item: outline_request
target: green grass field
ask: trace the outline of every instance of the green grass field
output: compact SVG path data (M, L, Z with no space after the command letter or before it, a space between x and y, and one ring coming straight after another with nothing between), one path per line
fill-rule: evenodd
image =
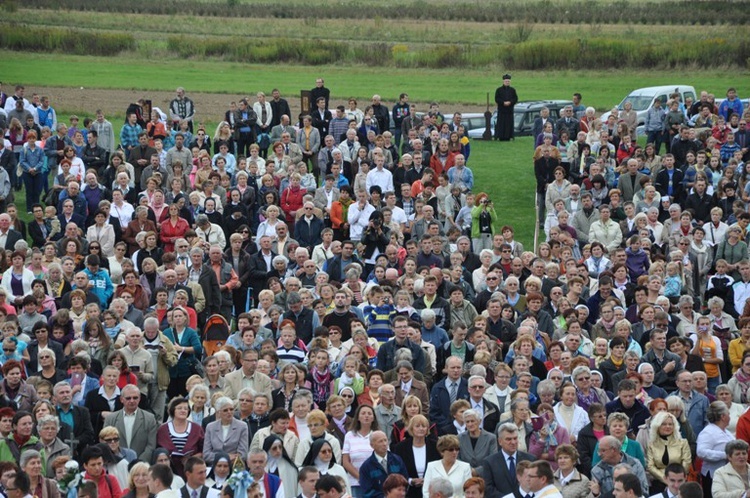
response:
M411 100L417 102L439 101L442 109L451 110L462 105L483 106L489 92L491 102L503 70L415 70L390 68L318 66L252 65L235 63L185 60L167 60L154 64L135 57L108 58L47 54L25 54L0 50L0 72L6 85L21 83L37 86L57 86L135 90L157 90L172 91L180 84L192 92L212 92L233 95L251 95L260 90L268 92L276 86L284 95L298 95L300 90L311 88L316 78L323 76L335 99L344 100L351 96L368 100L375 93L380 93L386 103L393 103L401 91L409 93ZM574 91L584 94L584 104L604 110L616 105L634 88L671 84L692 84L698 89L706 89L721 97L729 86L735 86L740 96L750 95L749 72L725 69L699 71L700 76L666 71L513 71L513 84L522 100L549 99L569 99ZM63 104L60 110L79 111L84 109L69 109Z

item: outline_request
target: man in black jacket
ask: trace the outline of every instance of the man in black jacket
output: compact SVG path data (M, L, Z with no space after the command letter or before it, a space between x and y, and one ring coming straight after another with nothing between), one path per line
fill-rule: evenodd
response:
M272 91L272 100L269 102L272 110L272 120L270 124L270 128L273 128L281 123L281 116L285 115L287 116L291 116L291 110L287 100L281 98L279 90L275 87Z
M14 251L15 243L23 238L21 233L11 228L11 220L10 215L4 213L0 215L0 241L4 240L5 242L3 248L6 250Z
M364 269L364 265L358 257L354 255L355 245L353 241L344 241L342 244L341 254L330 259L325 264L323 270L329 274L329 281L343 282L345 277L344 270L347 266L353 263L359 264L362 269Z
M673 203L682 203L684 195L684 188L683 181L684 175L682 170L675 168L675 160L673 154L666 154L662 161L663 168L657 173L655 186L657 190L662 197L669 196Z
M209 265L203 263L204 250L195 246L190 252L192 264L189 274L190 280L197 281L203 290L206 301L206 308L203 313L209 316L220 312L220 308L222 301L221 294L215 272Z
M319 97L316 102L316 108L311 112L312 122L312 126L316 128L319 131L321 139L324 139L328 133L330 122L332 118L331 112L327 108L327 102L323 97Z
M714 197L706 193L706 182L704 178L698 177L694 185L694 192L687 197L685 208L693 211L693 216L698 225L701 226L705 223L710 222L711 218L710 213L711 209L715 206L714 201Z
M57 407L57 415L61 423L66 424L71 427L73 434L72 440L75 444L71 446L76 456L80 455L81 450L96 442L95 436L91 420L90 413L86 407L72 405L72 398L73 396L71 386L65 381L61 381L54 386L53 391L55 404ZM69 446L71 441L65 441Z
M321 78L316 78L316 87L311 90L310 94L309 109L311 113L316 109L317 101L320 97L324 98L325 104L325 109L328 109L329 106L330 90L324 86L324 80ZM291 116L291 113L287 114Z
M372 98L372 102L371 106L373 110L374 116L377 121L379 129L379 133L381 134L390 129L390 114L386 106L381 104L381 99L380 95L375 94Z
M270 236L265 235L260 238L260 251L250 256L249 263L248 261L250 275L249 278L249 284L253 291L253 296L256 301L258 296L261 291L267 288L267 281L269 274L273 269L272 261L278 255L271 250L272 241Z

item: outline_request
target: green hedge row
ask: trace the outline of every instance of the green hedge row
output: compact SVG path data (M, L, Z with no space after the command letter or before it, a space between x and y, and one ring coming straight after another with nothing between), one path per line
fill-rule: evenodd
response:
M41 52L61 52L78 55L88 55L109 56L116 55L123 51L135 48L135 40L132 35L124 33L104 33L67 29L45 28L34 28L22 25L12 25L5 23L0 23L0 47L5 49Z
M557 23L568 24L659 24L682 25L687 28L708 24L746 25L750 23L750 10L731 0L671 0L656 2L617 0L610 2L577 0L570 2L541 0L521 1L496 1L458 2L435 5L425 0L407 0L396 7L382 6L377 2L284 2L233 0L216 0L212 2L197 0L129 0L124 2L79 0L28 0L23 7L30 8L61 9L88 11L174 15L188 15L210 17L253 17L331 19L411 19L447 21Z
M251 63L354 64L381 66L436 68L481 68L496 65L511 69L535 70L540 69L600 69L604 67L643 69L685 67L715 67L719 65L746 68L750 59L750 42L720 39L691 42L678 42L668 45L648 45L625 40L593 39L563 40L537 40L520 43L473 46L467 45L429 45L410 47L406 45L377 42L371 43L351 43L331 41L289 39L241 40L229 38L207 38L184 36L170 36L167 49L183 58L217 58L230 61Z

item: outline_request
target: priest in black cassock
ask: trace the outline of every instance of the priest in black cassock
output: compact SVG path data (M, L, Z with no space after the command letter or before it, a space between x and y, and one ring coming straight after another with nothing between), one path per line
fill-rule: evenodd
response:
M503 85L496 89L495 99L498 109L495 133L495 139L503 141L508 141L514 138L514 106L518 101L518 97L515 89L510 86L511 80L510 73L503 75Z

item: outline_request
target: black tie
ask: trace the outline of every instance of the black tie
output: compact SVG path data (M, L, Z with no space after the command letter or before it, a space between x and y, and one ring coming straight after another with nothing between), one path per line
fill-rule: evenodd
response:
M508 460L509 460L509 471L511 478L514 483L517 482L516 470L516 466L514 460L514 456L510 456Z

